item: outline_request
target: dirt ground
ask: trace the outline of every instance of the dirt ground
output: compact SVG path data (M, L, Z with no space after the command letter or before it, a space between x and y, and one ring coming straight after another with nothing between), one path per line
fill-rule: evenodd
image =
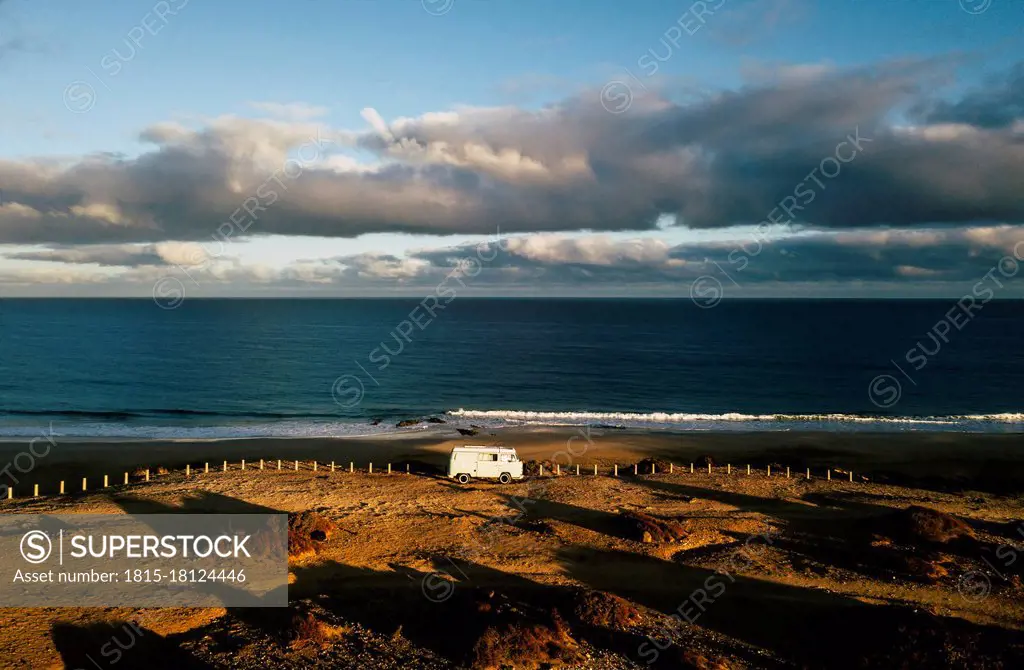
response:
M769 478L761 464L748 475L744 466L689 469L689 462L658 463L656 475L645 460L636 477L625 460L617 478L608 474L609 460L600 458L602 473L593 476L591 461L563 464L562 475L533 478L505 486L475 481L463 487L439 475L434 456L395 466L394 474L301 469L232 470L186 477L177 469L144 482L84 494L3 501L3 513L319 512L334 528L314 553L292 559L289 609L0 609L0 666L7 668L106 668L94 651L131 621L144 632L114 667L137 668L435 668L563 665L570 668L1023 667L1024 589L1018 557L1024 535L1024 497L1016 493L898 486L836 472L831 481L795 470L788 479L780 463ZM599 597L618 604L625 616L595 617L583 604ZM680 539L661 542L659 532L670 526ZM536 653L502 650L503 640Z

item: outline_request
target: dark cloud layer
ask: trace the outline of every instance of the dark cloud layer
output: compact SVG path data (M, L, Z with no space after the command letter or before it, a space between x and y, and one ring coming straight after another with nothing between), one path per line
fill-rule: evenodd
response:
M386 254L363 254L337 259L339 278L388 281L398 277L423 282L439 281L452 273L478 284L547 286L554 285L684 285L702 275L716 275L722 280L745 285L812 282L885 282L895 285L976 280L1001 264L1003 277L1016 276L1024 262L1024 226L991 226L962 230L943 228L894 231L862 230L794 234L785 230L754 231L730 241L689 243L672 246L660 238L648 237L624 240L599 235L579 237L540 235L454 247L422 250L401 258Z
M962 123L984 128L1005 128L1024 118L1024 61L1016 65L1005 75L993 78L986 87L971 91L958 101L938 100L920 104L915 111L920 119L927 123Z
M732 287L730 294L779 292L781 287L829 287L833 296L870 286L905 295L934 290L958 291L984 280L1003 297L1020 296L1020 285L1014 281L1024 267L1024 226L1007 225L961 229L859 230L796 233L784 228L735 234L731 241L670 244L661 236L647 235L629 239L599 234L576 236L541 234L493 239L477 244L421 249L404 255L373 253L298 261L281 268L242 264L232 257L210 258L199 243L87 245L13 254L16 259L51 262L53 269L36 268L0 273L0 288L5 284L90 284L97 287L146 287L165 277L191 278L194 283L232 293L287 290L373 294L390 291L430 294L441 285L478 294L562 294L645 293L683 296L696 279L709 276Z
M650 230L668 215L689 227L710 228L789 219L810 228L918 227L1024 221L1024 141L1019 102L1023 63L1005 77L956 101L930 102L948 74L948 62L895 63L726 91L685 105L651 94L636 97L624 114L608 113L595 92L543 110L465 109L385 122L372 109L363 113L372 129L360 132L333 131L310 124L222 118L199 130L167 124L148 129L141 137L155 148L137 157L97 154L70 164L0 161L5 200L0 210L0 244L152 243L169 240L208 240L219 230L236 238L255 233L352 237L371 232L458 233ZM354 162L354 149L379 158L372 166ZM907 115L921 122L907 126L893 120Z
M131 245L87 245L82 246L47 249L39 251L30 251L9 253L4 257L16 260L55 262L73 264L92 264L113 267L131 267L143 265L164 265L166 261L151 244L138 247Z

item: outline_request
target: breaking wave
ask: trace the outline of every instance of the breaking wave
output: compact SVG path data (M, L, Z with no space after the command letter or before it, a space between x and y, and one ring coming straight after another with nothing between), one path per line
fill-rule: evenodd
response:
M720 414L655 412L644 413L622 412L569 412L506 410L475 410L462 408L446 412L450 417L461 419L472 419L513 424L559 425L564 424L617 424L623 427L684 427L709 429L714 427L753 428L770 424L776 429L813 427L817 426L856 425L912 429L916 426L926 428L971 429L997 424L1005 426L1024 423L1024 413L971 414L940 416L889 416L834 413L814 414L749 414L733 412Z

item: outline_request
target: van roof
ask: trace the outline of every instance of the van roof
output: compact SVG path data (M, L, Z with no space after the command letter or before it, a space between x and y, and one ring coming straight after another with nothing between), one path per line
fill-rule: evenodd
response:
M514 451L514 448L510 447L495 445L467 445L463 446L458 446L453 449L457 451L462 450L495 450Z

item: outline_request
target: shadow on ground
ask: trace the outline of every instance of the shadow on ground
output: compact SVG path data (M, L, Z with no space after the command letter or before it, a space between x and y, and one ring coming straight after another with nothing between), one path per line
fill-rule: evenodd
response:
M563 545L557 556L564 573L587 589L617 595L648 609L688 621L654 659L652 667L683 667L682 654L686 645L713 650L755 667L782 665L848 668L879 667L1024 667L1024 633L886 604L869 604L822 590L804 588L625 551ZM574 638L646 665L653 640L649 629L620 630L589 624L574 617L576 589L540 584L521 576L445 555L427 554L431 572L393 564L390 570L373 570L330 561L292 566L291 602L308 601L339 617L386 637L405 640L454 664L469 664L482 637L492 628L558 627L557 619L565 618ZM900 552L888 546L862 558L850 558L850 542L862 543L893 509L865 500L831 496L809 498L807 502L772 499L638 477L635 482L666 495L714 500L775 518L784 530L772 544L797 557L861 571L886 570L886 557ZM540 498L528 504L524 522L558 521L613 537L623 537L621 516ZM276 511L203 491L176 507L153 501L116 498L125 510L134 513L194 512L271 513ZM98 651L116 631L63 626L52 633L67 667L95 667L81 663L92 648ZM286 646L293 609L238 608L227 612L232 620ZM163 639L152 633L154 662L139 667L173 667L159 664L174 658L176 668L208 667L191 658L162 653ZM216 637L221 648L236 643L232 626L221 625ZM201 630L188 633L193 642L206 634Z
M118 622L81 626L61 622L53 626L51 636L65 668L69 670L88 670L112 666L128 668L145 668L153 670L212 670L212 666L196 658L173 642L132 622Z
M560 556L567 573L592 589L609 592L668 614L682 613L695 624L767 650L791 662L819 667L1017 667L1024 662L1024 633L993 627L979 626L959 619L934 616L907 608L884 605L869 605L835 594L698 568L627 552L566 548Z

